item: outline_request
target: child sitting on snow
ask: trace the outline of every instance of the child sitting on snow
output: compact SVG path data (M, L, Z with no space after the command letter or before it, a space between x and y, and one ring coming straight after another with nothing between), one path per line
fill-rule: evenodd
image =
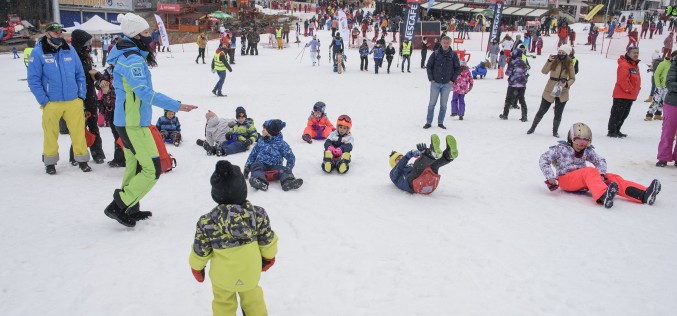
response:
M340 115L337 121L337 129L329 134L324 144L324 159L322 164L322 168L325 172L330 173L334 169L343 174L347 172L349 168L349 164L351 160L351 155L350 153L353 147L353 138L350 132L352 125L352 119L347 115Z
M410 193L429 194L435 190L439 182L440 177L438 172L441 167L449 163L458 157L458 152L455 138L450 135L446 136L447 147L442 153L440 149L440 138L435 133L431 137L430 149L423 143L418 144L416 149L410 151L403 155L395 151L391 152L389 162L392 169L390 173L391 180L396 186L402 190ZM409 160L414 157L418 158L413 165L408 165Z
M321 140L326 138L335 128L327 117L325 112L326 106L324 102L319 101L314 104L313 109L308 119L307 126L304 130L302 137L302 139L308 143L312 143L312 139Z
M482 60L472 71L472 77L473 79L477 79L478 76L482 79L486 76L487 72L486 63L483 61Z
M205 140L199 139L196 142L198 146L202 146L206 151L208 156L217 155L219 156L223 154L221 144L226 141L226 134L230 132L232 127L235 126L236 121L232 119L223 119L218 117L215 113L210 110L209 109L205 116L207 121L205 127Z
M245 178L248 178L251 170L251 177L248 181L252 187L258 190L266 191L268 188L268 182L274 180L280 180L282 188L285 191L299 188L303 183L303 179L296 179L292 172L295 162L295 157L290 147L283 139L281 131L287 124L279 119L274 119L264 122L261 136L252 150L245 164L244 172ZM286 158L286 166L281 165Z
M157 122L156 127L164 139L171 139L174 145L178 147L180 143L181 139L181 126L178 117L175 116L175 112L167 110L164 111L164 116L159 117Z
M590 128L585 123L574 123L568 134L567 142L561 141L540 156L540 168L547 180L545 182L551 191L561 188L567 192L590 191L594 200L608 208L612 207L614 197L618 194L632 201L639 203L653 205L655 201L656 195L661 191L661 183L654 178L648 188L636 183L630 182L615 174L607 173L607 167L605 159L598 155L591 145L592 135ZM586 167L586 161L591 162L596 168ZM551 165L555 165L556 173L552 171Z
M236 110L236 120L230 132L226 133L226 141L221 144L220 148L217 148L217 155L221 155L224 156L244 152L249 149L252 144L258 140L258 133L254 125L253 119L247 117L246 110L242 107L238 107Z
M214 295L212 306L214 315L235 315L238 305L236 292L239 297L242 311L248 315L267 315L262 289L258 284L261 277L261 271L267 271L276 261L278 237L271 228L269 218L265 210L261 207L253 205L247 200L246 182L238 166L234 166L228 161L223 160L218 162L210 180L212 198L218 205L208 213L201 216L197 224L195 238L189 258L189 263L193 275L198 282L202 283L205 278L205 266L211 261L209 274Z

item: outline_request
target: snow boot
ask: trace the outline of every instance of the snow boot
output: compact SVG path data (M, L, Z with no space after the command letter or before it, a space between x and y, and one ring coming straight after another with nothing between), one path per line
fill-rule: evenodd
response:
M644 121L652 121L653 119L653 115L649 114L647 114L644 119Z
M125 214L125 210L119 207L114 199L104 210L105 215L114 220L127 227L134 227L136 223L135 221Z
M656 196L661 190L661 184L659 180L655 179L654 179L644 192L643 199L642 197L642 201L644 204L653 205L655 202Z
M126 212L129 218L130 218L135 221L138 221L147 219L151 217L152 216L152 212L148 211L140 211L140 204L138 201L136 204L128 208Z
M293 177L289 177L285 179L283 179L281 184L283 191L289 191L293 189L297 189L300 188L303 183L303 179L297 179Z
M249 180L250 184L254 189L263 191L267 191L268 187L268 183L264 180L257 178L251 177Z
M180 145L181 141L181 134L177 133L175 133L172 138L173 143L177 148Z
M349 169L349 164L351 160L351 155L349 152L345 152L337 162L337 171L341 174L345 174Z
M312 143L312 139L310 135L308 134L303 134L302 137L302 139L306 142L310 144Z
M533 120L531 128L527 131L527 134L531 134L534 133L535 129L540 122L542 118L542 116L538 116L534 117L534 122Z
M126 162L124 161L116 161L115 159L108 162L108 166L112 168L125 167L126 167Z
M226 155L221 145L221 142L216 142L214 147L214 154L218 157L226 156Z
M618 187L617 183L613 182L611 183L610 183L606 191L597 201L598 203L603 205L606 208L611 208L613 205L613 200L616 195L618 191Z
M662 116L661 114L657 114L655 115L654 115L653 119L656 120L662 120Z
M203 147L205 150L208 156L211 156L216 154L216 148L211 146L206 142L203 142Z
M667 166L667 162L665 161L661 161L659 160L656 164L657 167L665 167Z
M80 169L84 172L88 172L92 171L91 167L89 166L87 162L79 162L78 165Z
M553 122L553 137L559 138L560 137L558 133L558 129L561 121L555 120Z
M201 147L203 146L204 142L205 141L201 139L197 139L196 142L197 145Z
M440 139L438 135L434 133L431 137L430 150L432 155L430 157L434 159L438 159L442 154L442 151L440 147Z
M56 174L56 172L55 165L46 165L45 170L46 168L46 173L50 175L52 175Z
M645 102L652 102L653 100L653 96L649 96L646 100L643 101Z
M331 151L327 150L324 151L324 156L322 166L322 170L326 172L326 173L330 173L332 170L334 166L333 165L333 155Z
M456 139L451 135L447 135L445 140L446 140L447 147L443 153L443 157L448 160L452 160L457 158L459 154L457 147Z
M499 118L503 120L507 120L508 118L508 116L503 114L501 114L500 113Z

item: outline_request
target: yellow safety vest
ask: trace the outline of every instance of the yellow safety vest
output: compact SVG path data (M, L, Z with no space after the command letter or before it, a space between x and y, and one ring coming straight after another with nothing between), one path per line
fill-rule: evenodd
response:
M26 48L25 48L23 52L24 62L25 66L27 67L28 60L31 53L33 49L28 47Z
M220 58L224 53L223 51L217 50L217 51L213 58L214 62L214 69L218 71L224 71L227 69L224 64L221 60L221 58Z
M411 51L411 42L407 43L403 43L402 46L402 54L405 55L410 55Z
M526 64L527 60L527 55L526 54L522 54L522 59Z
M277 29L276 32L276 36L277 38L281 38L282 36L282 29Z

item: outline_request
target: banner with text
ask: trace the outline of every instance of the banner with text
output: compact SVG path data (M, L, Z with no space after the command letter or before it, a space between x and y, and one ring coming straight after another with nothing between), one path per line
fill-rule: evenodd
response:
M162 46L167 47L169 47L169 41L167 32L163 22L160 16L156 14L155 13L155 17L158 29L160 33L162 44Z
M406 38L411 41L414 36L415 27L418 23L419 14L420 6L419 0L407 0L408 10L407 8L406 14L405 27L403 30L404 32L400 31L400 37L401 43L404 38Z

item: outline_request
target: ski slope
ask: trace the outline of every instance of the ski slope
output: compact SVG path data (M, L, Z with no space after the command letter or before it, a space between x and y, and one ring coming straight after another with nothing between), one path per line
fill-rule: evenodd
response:
M329 30L319 31L322 43L321 66L312 68L308 51L295 59L303 47L292 43L283 51L260 47L258 56L239 56L223 87L226 98L216 98L210 92L218 77L210 72L209 65L195 64L196 44L174 45L172 55L159 53L159 67L152 70L155 89L200 109L180 115L184 144L168 148L179 166L162 178L141 204L155 216L129 230L102 214L121 182L123 170L90 163L94 171L85 174L67 163L69 137L59 137L61 159L55 176L46 175L41 160L42 143L41 112L27 86L25 66L9 54L0 55L0 93L5 101L0 118L3 157L0 161L2 213L0 247L0 315L210 315L212 295L209 281L201 284L193 280L188 262L197 219L213 207L208 181L218 157L209 157L193 141L203 136L205 111L211 110L223 117L234 117L236 106L244 106L259 130L264 120L278 117L288 123L282 133L298 158L293 173L306 181L298 191L283 192L277 182L266 192L249 191L249 201L266 209L280 241L276 264L261 279L270 315L607 315L668 316L677 311L677 230L677 167L654 167L661 126L659 121L643 122L651 76L646 71L653 49L660 49L665 35L641 41L642 92L623 128L626 140L605 137L617 60L590 51L580 30L576 47L581 66L559 131L564 138L571 124L582 121L592 127L595 150L607 159L609 171L645 185L657 177L664 186L654 206L640 205L618 198L610 210L597 205L587 196L546 189L537 158L558 140L551 136L553 110L549 111L533 135L526 135L548 77L539 72L548 54L555 53L556 37L545 37L544 56L529 60L532 68L526 94L530 123L519 122L519 110L512 110L507 121L499 120L508 82L494 79L497 71L490 70L487 79L477 81L467 98L465 121L446 117L447 130L423 129L430 87L417 50L413 51L411 73L402 73L394 64L390 74L373 74L373 59L369 59L369 72L360 72L357 48L348 50L345 74L334 74L328 61ZM428 142L431 133L455 135L461 156L441 170L441 185L429 197L401 192L389 180L388 154L394 149L404 153L419 142ZM321 172L322 142L305 143L300 138L313 103L323 100L333 123L341 113L352 116L355 147L350 170L345 176ZM480 63L481 33L471 33L472 38L461 46L472 53L470 67ZM113 141L109 128L100 128L107 157L112 160ZM225 158L242 167L248 154L239 154ZM217 41L209 42L207 58L211 60ZM154 108L154 122L163 110Z

